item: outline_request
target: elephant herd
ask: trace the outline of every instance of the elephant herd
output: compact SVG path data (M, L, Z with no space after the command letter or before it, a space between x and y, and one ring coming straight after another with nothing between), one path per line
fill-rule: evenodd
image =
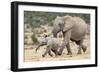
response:
M81 54L81 50L84 52L86 52L87 47L83 44L84 38L86 34L87 29L87 25L86 23L82 18L78 17L74 17L67 15L65 16L60 17L58 16L56 17L53 22L53 27L52 31L53 37L49 37L46 35L44 36L41 42L39 42L39 44L37 48L36 49L36 53L37 51L38 50L40 46L46 45L46 48L47 46L45 53L41 56L45 57L48 53L50 56L53 56L52 52L56 55L54 56L62 55L62 53L63 53L65 46L68 52L67 55L73 56L72 55L72 50L71 52L70 42L68 41L72 40L71 41L76 43L79 47L77 48L78 50L77 54ZM63 36L63 40L61 44L57 38L57 34L60 32L62 32Z

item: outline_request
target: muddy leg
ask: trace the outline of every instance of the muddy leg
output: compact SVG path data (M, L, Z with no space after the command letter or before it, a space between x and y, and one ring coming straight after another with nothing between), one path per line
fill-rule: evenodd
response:
M66 45L68 53L67 55L73 56L72 55L72 53L71 48L69 43Z

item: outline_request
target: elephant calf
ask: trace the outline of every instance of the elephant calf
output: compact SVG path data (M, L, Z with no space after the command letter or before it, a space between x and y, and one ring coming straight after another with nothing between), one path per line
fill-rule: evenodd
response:
M38 47L36 49L36 53L37 51L38 50L40 46L42 46L46 45L46 48L47 46L45 53L41 56L45 57L48 53L51 57L52 56L54 55L50 52L53 52L55 55L56 57L58 54L58 49L60 46L59 40L56 38L51 37L47 37L47 34L46 36L42 38L42 39L39 43Z

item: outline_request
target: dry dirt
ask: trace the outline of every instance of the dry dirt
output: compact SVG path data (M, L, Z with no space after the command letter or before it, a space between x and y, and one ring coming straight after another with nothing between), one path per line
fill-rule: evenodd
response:
M29 49L25 49L24 52L24 61L26 62L39 61L51 61L64 60L73 60L86 59L90 59L90 37L88 36L86 36L84 42L84 43L87 47L87 49L85 53L82 52L82 54L78 55L77 56L78 46L73 42L70 43L72 52L73 54L71 58L68 54L67 56L67 49L65 48L62 55L60 56L55 57L54 53L53 56L54 57L52 57L48 55L47 55L44 57L42 57L42 54L45 52L46 48L45 50L46 46L40 47L40 48L36 53L35 51L35 47L36 49L37 45L25 45L24 47Z

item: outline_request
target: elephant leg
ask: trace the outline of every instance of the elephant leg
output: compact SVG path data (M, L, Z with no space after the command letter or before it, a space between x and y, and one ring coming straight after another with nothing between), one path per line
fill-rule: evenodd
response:
M51 48L49 47L47 47L45 53L41 56L44 57L47 55L47 52L48 54Z
M59 51L55 50L55 56L58 56L58 52Z
M66 45L66 43L64 41L60 47L59 52L58 50L58 55L61 55Z
M53 54L51 52L51 51L50 49L48 53L52 58Z
M86 52L87 48L86 46L82 44L82 49L84 53Z
M80 41L76 41L76 44L79 45L78 52L77 54L81 54L82 44L83 41L81 39Z
M58 55L61 55L65 47L69 47L67 48L68 52L69 53L71 54L71 51L68 40L66 41L65 39L60 47L59 52L58 50Z
M78 54L81 54L81 50L82 48L83 52L86 52L87 48L84 44L83 46L83 40L82 40L75 42L79 45L79 49Z
M64 37L62 45L61 44L60 49L58 55L61 55L63 51L63 50L68 43L69 43L71 36L71 30L67 31L69 32L63 32L63 35ZM68 47L68 51L70 51L69 48L69 44Z
M58 55L58 51L57 50L53 50L52 48L52 51L55 55L56 57Z
M71 57L72 53L71 48L69 43L66 45L68 53L67 55L70 55Z

